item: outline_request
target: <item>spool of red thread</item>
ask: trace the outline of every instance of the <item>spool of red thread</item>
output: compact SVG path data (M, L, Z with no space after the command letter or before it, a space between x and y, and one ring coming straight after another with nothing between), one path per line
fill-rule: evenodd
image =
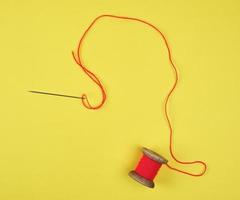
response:
M129 172L129 176L138 182L144 185L145 186L152 188L154 188L154 183L153 181L158 172L162 165L163 164L165 164L169 161L164 158L164 157L153 151L144 147L142 149L143 155L138 164L135 170Z

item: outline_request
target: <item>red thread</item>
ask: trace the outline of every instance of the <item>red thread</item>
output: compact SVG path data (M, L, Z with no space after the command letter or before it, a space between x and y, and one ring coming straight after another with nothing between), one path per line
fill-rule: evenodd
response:
M162 38L163 39L168 52L168 55L169 61L172 67L174 72L175 80L172 87L166 97L164 104L164 111L165 115L169 128L170 133L169 149L171 157L178 163L185 165L198 164L202 165L203 169L201 173L196 174L177 169L173 167L168 164L165 165L167 165L169 169L174 170L178 172L192 176L201 176L206 172L207 166L205 162L197 160L198 161L181 161L175 157L174 153L173 152L173 130L168 113L168 104L170 96L172 95L177 85L178 81L178 73L176 67L173 62L170 48L166 38L164 35L157 27L146 21L141 19L130 17L111 15L101 15L94 19L90 25L85 31L79 42L76 55L72 52L73 57L76 62L91 80L97 84L101 91L102 97L102 99L100 103L94 106L90 104L90 103L86 94L83 94L82 97L83 97L82 102L85 107L89 109L98 109L102 107L106 100L106 93L104 88L102 84L95 74L93 73L84 66L81 60L80 53L81 46L83 42L85 37L90 30L97 21L102 18L108 17L110 18L121 19L140 22L152 28L159 33Z
M162 164L153 160L147 156L145 155L143 155L137 166L135 170L136 173L149 180L153 180L162 165Z

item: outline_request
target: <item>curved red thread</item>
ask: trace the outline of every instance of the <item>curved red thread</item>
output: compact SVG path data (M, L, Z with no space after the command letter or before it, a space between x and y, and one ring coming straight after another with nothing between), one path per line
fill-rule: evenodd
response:
M207 166L205 162L201 161L181 161L177 159L173 152L173 130L168 113L168 104L170 96L172 95L177 85L179 79L177 69L173 62L170 47L165 36L164 35L157 27L146 21L141 19L130 17L111 15L106 15L108 14L104 15L101 15L95 18L90 25L85 31L79 42L77 50L77 54L76 57L73 51L72 53L73 57L76 62L88 76L92 80L98 85L100 89L102 94L102 98L101 102L97 105L96 106L92 106L88 100L87 95L83 93L82 98L83 96L82 102L85 107L89 109L98 109L103 106L103 105L106 100L106 93L104 88L102 84L95 74L90 71L82 64L80 54L80 49L85 37L90 30L97 21L101 18L107 17L112 18L122 19L126 20L137 21L149 26L158 32L161 36L167 48L169 61L173 69L175 77L175 80L172 87L166 97L164 104L164 111L165 115L169 128L170 139L169 140L169 149L171 157L178 163L186 165L193 164L199 164L203 166L203 169L201 173L196 174L177 169L168 164L166 164L169 169L174 170L178 172L192 176L201 176L206 172Z

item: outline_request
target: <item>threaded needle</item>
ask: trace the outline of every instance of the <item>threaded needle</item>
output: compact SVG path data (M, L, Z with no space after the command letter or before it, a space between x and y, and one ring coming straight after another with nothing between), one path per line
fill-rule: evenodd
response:
M56 96L65 97L79 99L85 99L82 97L75 96L60 94L53 93L38 91L27 91L29 92L37 94L41 94L48 95Z

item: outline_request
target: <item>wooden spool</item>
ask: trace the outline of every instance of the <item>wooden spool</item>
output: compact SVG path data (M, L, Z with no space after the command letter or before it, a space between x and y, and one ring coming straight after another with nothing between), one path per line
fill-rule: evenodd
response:
M164 158L164 157L153 151L144 147L142 149L143 154L153 160L161 164L165 164L169 161L168 160ZM144 177L140 175L134 170L133 170L129 172L129 176L135 180L136 181L150 188L154 188L154 184L153 180L149 180Z

